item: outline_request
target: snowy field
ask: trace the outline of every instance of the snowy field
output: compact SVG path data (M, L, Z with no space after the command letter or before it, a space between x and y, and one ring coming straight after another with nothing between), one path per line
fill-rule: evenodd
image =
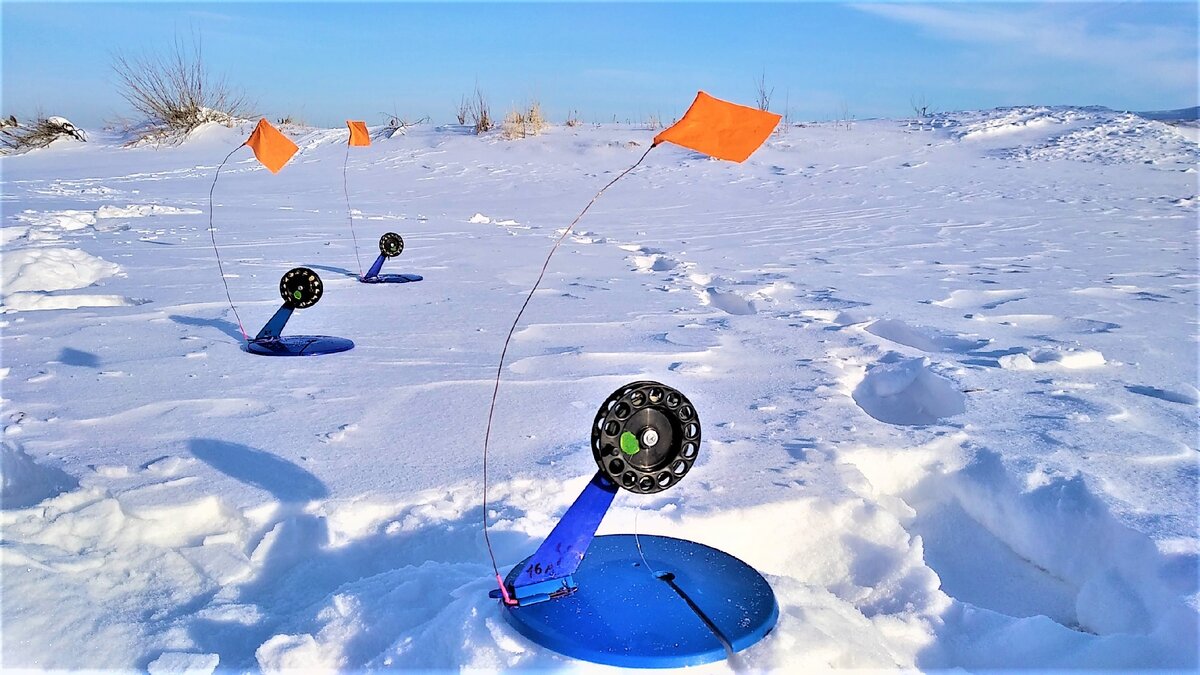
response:
M599 200L558 253L512 344L497 412L489 494L493 541L503 571L533 551L596 469L587 444L596 407L621 384L651 378L678 388L696 404L705 432L699 463L679 486L650 497L621 492L600 530L688 537L743 558L769 578L781 607L775 632L742 655L747 669L1198 667L1197 142L1174 127L1101 109L1028 108L942 115L932 120L795 125L739 166L663 145ZM207 192L216 166L249 129L204 128L178 148L127 148L106 132L3 160L2 344L3 408L2 664L6 668L197 670L357 669L601 669L534 647L503 621L481 532L481 446L492 379L504 335L554 238L601 186L640 157L655 132L638 126L557 127L540 137L514 141L425 126L350 152L347 181L364 268L384 231L401 233L407 247L383 272L423 274L421 283L359 285L342 186L346 130L290 129L302 151L276 176L241 149L228 163L215 190L217 232L233 297L251 335L277 310L279 276L298 264L320 272L326 296L293 318L286 333L351 337L355 350L317 358L275 359L246 354L221 286L207 231ZM688 672L724 672L723 662Z

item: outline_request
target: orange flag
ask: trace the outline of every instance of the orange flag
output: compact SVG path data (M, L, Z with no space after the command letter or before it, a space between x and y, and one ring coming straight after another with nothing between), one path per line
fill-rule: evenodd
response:
M269 123L266 119L262 118L246 143L253 151L258 160L273 173L278 173L298 150L298 146Z
M349 146L370 146L370 137L365 122L361 121L348 121L346 122L350 131Z
M724 101L700 91L690 108L678 122L654 137L654 145L666 141L718 158L740 163L749 157L767 139L781 119L780 115Z

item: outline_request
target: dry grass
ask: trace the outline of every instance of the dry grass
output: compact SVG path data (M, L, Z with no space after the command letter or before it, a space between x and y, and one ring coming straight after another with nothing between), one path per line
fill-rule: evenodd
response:
M565 125L572 128L577 127L581 125L581 121L578 114L578 111L572 109L568 114L567 118L565 121Z
M249 116L250 108L244 94L228 85L224 79L211 74L204 62L200 38L194 37L190 45L176 37L172 49L162 54L133 56L119 52L113 55L112 67L117 79L118 92L144 121L136 130L136 141L145 140L163 141L178 140L198 126L210 122L232 125L237 119Z
M546 128L547 123L541 111L539 102L535 101L519 109L513 109L506 116L503 123L502 135L506 139L524 138L538 135Z
M0 151L4 154L14 154L46 147L59 138L71 138L86 142L85 134L62 117L45 117L39 114L33 123L26 125L18 124L16 118L11 116L0 125Z

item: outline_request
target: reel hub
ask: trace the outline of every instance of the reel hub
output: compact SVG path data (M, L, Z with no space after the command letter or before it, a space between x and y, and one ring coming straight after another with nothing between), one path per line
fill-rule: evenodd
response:
M401 254L404 248L404 243L402 237L398 234L392 232L388 232L381 236L379 243L379 249L381 254L387 258L397 257Z
M285 306L295 309L301 309L310 307L316 304L323 295L323 283L315 271L304 267L297 267L287 272L281 279L279 289Z
M654 381L638 381L618 389L600 407L593 425L591 442L594 458L601 471L617 485L632 492L646 494L661 492L676 484L690 470L698 456L701 439L701 427L695 408L683 394L672 388Z

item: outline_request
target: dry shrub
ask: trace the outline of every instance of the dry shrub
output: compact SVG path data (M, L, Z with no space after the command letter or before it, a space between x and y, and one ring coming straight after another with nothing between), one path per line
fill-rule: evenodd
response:
M374 138L390 138L396 135L405 135L409 128L420 124L429 123L431 119L427 116L411 121L406 117L393 113L391 114L383 113L387 119L384 127L373 135Z
M470 102L466 96L462 96L456 110L456 118L459 125L464 125L470 113L471 107Z
M45 117L39 113L32 124L24 125L18 124L15 117L11 116L0 125L0 150L5 154L14 154L46 147L59 138L71 138L81 141L86 141L85 134L64 118L55 116Z
M761 111L769 111L771 99L774 91L774 87L768 89L766 83L764 70L755 84L757 93L756 102L757 109Z
M565 122L565 126L573 128L578 126L582 123L576 110L571 110L569 113Z
M547 125L541 111L539 102L535 101L519 110L514 108L505 117L502 134L505 139L525 138L529 136L535 136L541 133Z
M172 49L164 53L133 56L119 52L113 55L112 67L117 79L118 92L143 119L143 124L135 130L137 140L169 141L182 139L188 132L205 123L216 122L231 126L235 121L249 116L249 105L244 94L228 85L224 78L212 75L204 62L200 38L194 36L189 45L176 37Z
M490 130L494 127L494 122L490 114L490 107L485 96L480 89L476 86L473 99L468 104L468 114L472 122L473 129L475 134L481 134Z

